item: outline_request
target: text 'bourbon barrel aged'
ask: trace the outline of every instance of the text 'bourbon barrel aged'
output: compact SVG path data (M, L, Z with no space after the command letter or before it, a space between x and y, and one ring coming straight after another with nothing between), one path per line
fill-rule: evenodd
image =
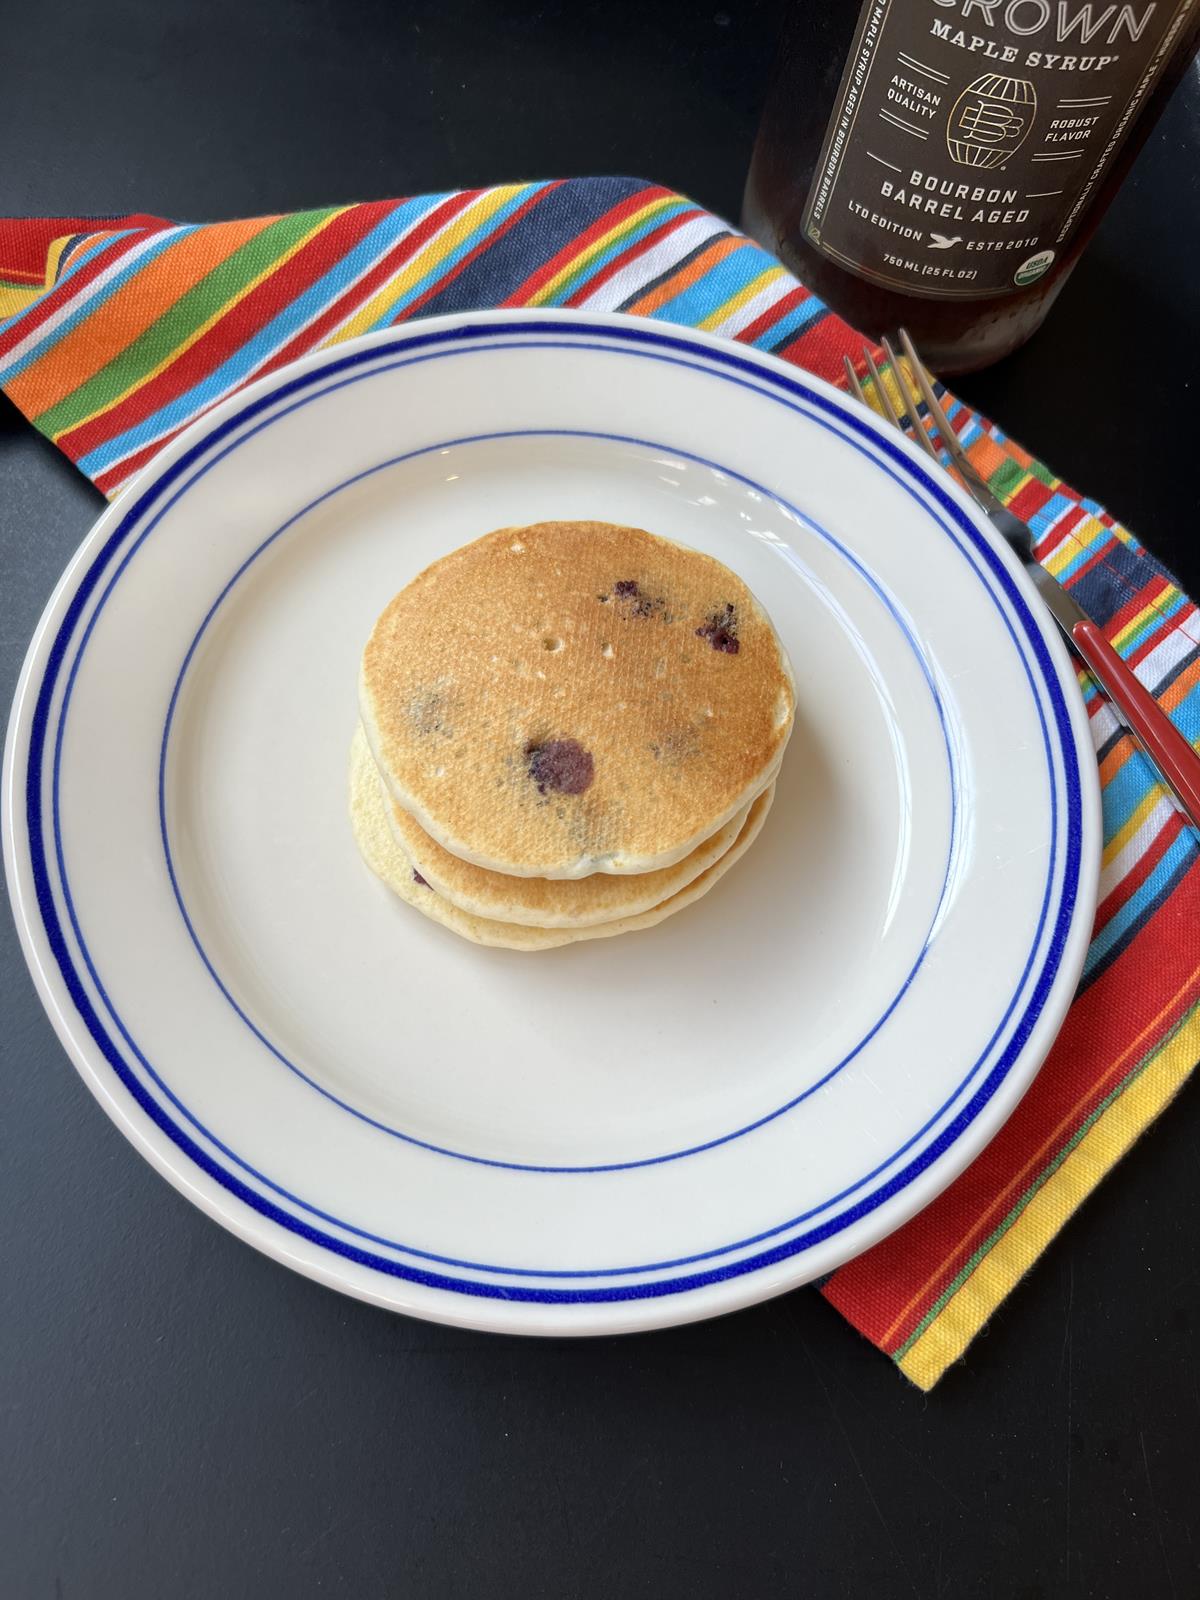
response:
M1199 0L796 0L756 145L746 195L745 226L852 325L875 336L906 325L932 366L948 373L980 367L1010 352L1039 325L1200 41Z

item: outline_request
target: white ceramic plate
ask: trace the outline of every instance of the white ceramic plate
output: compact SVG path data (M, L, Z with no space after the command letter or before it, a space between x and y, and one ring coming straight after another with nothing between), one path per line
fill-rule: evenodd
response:
M834 390L761 353L665 325L620 317L502 312L423 322L341 346L275 374L206 415L102 516L59 584L32 643L12 714L5 766L5 862L26 952L47 1009L81 1075L131 1141L176 1186L244 1240L323 1282L380 1304L452 1323L519 1332L590 1333L664 1325L731 1309L829 1272L926 1205L998 1129L1042 1062L1078 979L1094 908L1099 826L1094 758L1066 659L1019 568L948 479ZM798 720L767 827L749 856L703 902L652 931L530 956L472 947L395 901L359 862L345 810L358 655L381 606L427 562L497 525L589 517L641 525L717 556L739 572L771 611L796 667Z

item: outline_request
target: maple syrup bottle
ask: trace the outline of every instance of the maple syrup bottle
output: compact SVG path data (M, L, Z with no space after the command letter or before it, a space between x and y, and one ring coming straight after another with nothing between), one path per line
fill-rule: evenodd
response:
M876 338L904 324L932 369L946 373L974 370L1007 355L1033 333L1044 318L1200 42L1200 0L821 0L799 0L792 11L758 136L746 190L744 226L853 327Z

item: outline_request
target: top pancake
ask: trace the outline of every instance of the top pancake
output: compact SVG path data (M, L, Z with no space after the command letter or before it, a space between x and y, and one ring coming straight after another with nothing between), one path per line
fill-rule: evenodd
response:
M752 800L773 779L791 731L795 704L790 669L770 622L743 582L719 562L639 529L595 522L550 522L495 531L432 564L393 599L378 620L364 652L360 685L361 718L381 775L396 800L449 852L499 873L556 878L653 871L677 862Z

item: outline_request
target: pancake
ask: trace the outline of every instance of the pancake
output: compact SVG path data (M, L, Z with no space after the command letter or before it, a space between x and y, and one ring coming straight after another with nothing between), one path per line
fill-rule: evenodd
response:
M394 800L450 854L498 873L556 879L656 871L681 861L738 814L773 780L793 725L794 693L789 665L769 620L744 583L718 561L641 530L596 522L549 522L495 531L432 564L388 604L376 624L363 654L359 708L372 752Z
M605 937L650 928L700 899L745 852L760 831L774 796L773 784L753 802L737 838L727 851L682 889L645 912L582 928L537 928L480 917L464 911L415 879L413 866L397 842L388 823L387 799L364 739L356 738L351 753L350 780L350 812L355 838L365 863L398 897L456 934L479 944L523 951L543 950L578 941Z
M580 928L647 911L684 888L727 851L743 828L748 806L675 865L637 876L596 873L581 879L546 879L499 874L450 854L388 795L387 814L392 833L410 864L437 893L461 910L489 919L543 928ZM363 744L368 761L371 756L360 727L354 738Z

